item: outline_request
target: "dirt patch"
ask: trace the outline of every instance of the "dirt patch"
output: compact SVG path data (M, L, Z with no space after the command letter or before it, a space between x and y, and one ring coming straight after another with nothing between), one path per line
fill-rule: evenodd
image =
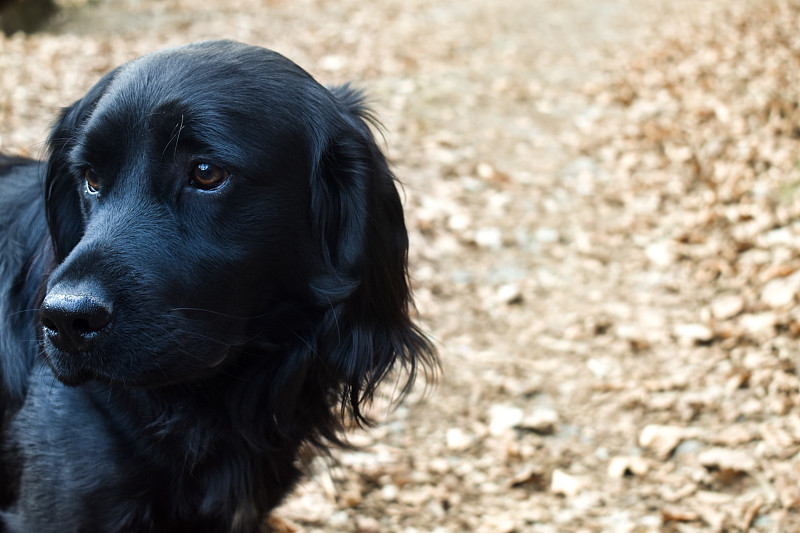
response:
M79 97L103 72L132 57L160 47L207 38L233 38L277 49L329 84L351 80L368 90L387 129L387 149L405 186L417 302L421 319L441 348L445 375L436 388L386 416L384 425L352 437L362 450L334 453L335 464L314 463L314 475L276 513L276 525L287 530L341 532L784 531L799 529L800 445L798 356L800 267L799 124L800 3L792 1L736 2L571 1L425 2L421 0L257 2L233 0L214 6L203 0L169 2L115 0L71 10L48 33L0 39L0 150L38 155L56 109Z

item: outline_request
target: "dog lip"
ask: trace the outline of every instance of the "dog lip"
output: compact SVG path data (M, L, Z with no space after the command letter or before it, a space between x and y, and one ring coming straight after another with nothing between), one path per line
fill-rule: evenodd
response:
M87 369L83 368L65 368L65 366L58 361L63 357L80 357L88 355L83 353L71 353L63 352L52 346L52 351L61 353L51 353L51 349L45 349L44 359L56 378L62 383L67 386L74 387L81 385L93 377Z
M168 379L160 379L164 376L127 374L111 371L100 364L93 363L97 358L97 351L65 351L54 345L51 339L46 339L44 343L43 358L57 379L66 386L75 387L90 381L95 381L103 384L120 386L124 388L139 388L148 389L176 385L217 374L221 372L220 368L231 360L231 349L222 350L201 367L195 369L194 373Z

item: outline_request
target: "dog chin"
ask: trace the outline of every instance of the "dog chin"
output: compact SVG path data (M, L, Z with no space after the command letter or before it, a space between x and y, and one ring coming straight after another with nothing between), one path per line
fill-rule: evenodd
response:
M69 387L77 387L90 382L94 382L106 385L119 385L125 387L136 386L135 379L122 375L118 372L111 372L96 363L98 358L96 352L68 352L62 351L52 346L47 346L44 353L44 359L58 381ZM151 379L148 383L153 383Z
M83 357L87 354L78 353L74 354L60 353L54 353L58 350L46 350L44 359L52 371L55 377L63 384L70 387L77 387L94 378L91 372L82 365L67 362L69 359Z

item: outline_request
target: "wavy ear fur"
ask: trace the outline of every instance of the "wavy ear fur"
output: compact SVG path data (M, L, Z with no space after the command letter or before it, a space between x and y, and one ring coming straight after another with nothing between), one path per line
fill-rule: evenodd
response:
M45 211L56 260L61 263L81 238L84 230L80 207L80 201L74 179L70 172L68 159L77 131L88 118L108 85L117 73L116 69L102 78L84 97L62 111L48 138L50 156L47 163L45 182Z
M313 225L322 245L328 277L314 289L321 303L328 306L317 341L321 353L326 354L328 366L342 385L339 391L343 407L360 423L369 423L360 408L372 398L378 384L398 365L408 373L402 394L408 391L419 368L430 376L439 368L434 346L411 321L409 314L412 305L407 270L408 240L401 201L394 177L367 124L374 122L361 93L345 85L330 90L344 111L338 129L328 140L312 185L312 201Z

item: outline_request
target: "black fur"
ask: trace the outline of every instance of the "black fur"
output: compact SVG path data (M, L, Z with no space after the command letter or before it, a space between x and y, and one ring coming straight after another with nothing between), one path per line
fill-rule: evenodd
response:
M418 370L436 370L436 352L409 318L410 296L406 270L408 242L396 183L368 127L369 114L359 93L346 86L327 90L277 52L219 40L144 55L108 74L82 99L63 111L51 134L47 163L0 157L0 527L1 532L252 532L298 481L297 454L308 445L324 451L350 421L369 423L361 410L382 380L395 370L407 371L406 391ZM210 190L193 177L207 163L221 177Z

